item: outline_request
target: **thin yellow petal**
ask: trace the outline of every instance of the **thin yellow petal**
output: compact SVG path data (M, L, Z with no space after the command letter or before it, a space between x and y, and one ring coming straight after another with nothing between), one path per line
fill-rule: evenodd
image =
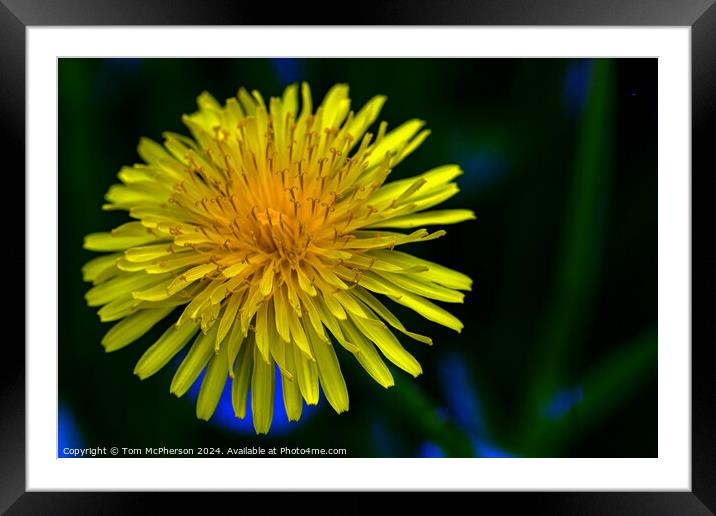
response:
M184 359L177 370L172 380L169 391L179 397L183 396L195 381L210 359L214 354L214 345L218 326L215 324L207 334L200 333Z
M268 362L270 341L273 334L278 335L275 324L275 317L273 307L273 303L267 302L261 305L256 313L255 324L255 339L256 345L264 358L264 361Z
M235 374L234 363L245 340L240 325L234 324L231 329L226 342L225 347L227 351L227 365L229 374L233 379Z
M115 266L116 261L123 255L120 253L114 253L112 254L100 256L89 261L82 267L83 280L89 282L93 282L96 284L110 277L119 273Z
M292 346L286 346L286 374L282 373L282 391L285 411L289 421L298 421L301 417L303 405L303 400L297 378L296 379Z
M170 326L158 340L149 348L145 352L139 360L134 368L134 372L140 379L144 379L154 374L166 365L186 344L198 330L198 325L194 323L189 323L183 326L179 327L175 325Z
M273 268L269 263L264 269L263 275L262 275L259 286L261 293L265 296L271 293L273 285L275 274Z
M455 209L453 210L437 210L407 215L386 219L372 224L366 227L375 228L398 228L403 229L408 228L412 228L429 225L434 225L453 224L476 218L473 211L462 209Z
M384 185L375 192L371 197L371 203L377 205L383 202L391 202L419 179L425 180L420 189L415 193L416 197L429 195L445 189L448 183L463 173L459 166L455 165L445 165L430 170L418 176L390 182ZM412 195L404 200L412 200Z
M342 322L342 327L345 331L347 336L358 349L354 355L357 360L369 375L378 383L387 389L395 384L391 373L376 350L374 345L367 339L363 335L350 320Z
M184 310L177 321L177 325L182 325L188 320L195 320L204 306L211 303L211 296L215 290L221 287L224 282L223 278L215 280L208 284L204 283L204 286L200 293L196 294Z
M197 401L196 410L196 414L199 419L208 420L212 417L220 398L227 380L228 372L228 365L224 354L215 354L210 360L203 378Z
M376 278L369 272L365 272L360 281L360 285L374 292L381 293L388 296L395 301L412 309L427 319L460 332L464 326L459 319L445 310L420 296L411 293L401 288L394 285L386 285L385 281Z
M391 326L414 339L432 346L432 340L428 337L412 332L408 331L405 327L395 315L367 290L361 287L357 287L353 292L355 296L363 302L372 310Z
M423 267L427 270L415 274L416 278L424 278L427 280L433 281L449 288L460 290L470 290L472 286L472 280L469 276L439 264L398 251L380 250L370 251L370 255L395 266L408 268L413 267Z
M244 88L240 88L238 94L238 98L242 108L244 112L247 116L251 116L255 115L256 110L257 106L254 100Z
M410 140L425 124L423 120L414 119L406 122L384 136L381 140L376 142L375 146L371 149L371 155L368 161L370 167L381 162L387 152L394 155L407 145Z
M318 313L322 322L330 331L339 343L346 349L352 353L357 353L359 349L345 338L341 328L342 323L329 311L326 305L321 298L316 298L316 303L313 305Z
M351 319L359 330L370 338L386 357L397 366L416 377L422 373L422 369L420 365L414 357L404 349L400 343L390 330L382 323L378 321L365 319L351 315Z
M377 275L402 288L415 294L428 298L450 303L463 303L464 295L462 292L444 287L440 285L424 280L423 277L418 278L413 275L397 274L380 271L376 271Z
M254 346L253 357L253 371L251 385L251 404L254 428L257 434L264 434L268 432L272 423L275 389L275 365L266 363L257 348Z
M344 84L336 84L330 89L321 105L323 112L323 127L328 128L337 127L342 123L350 108L350 101L348 98L348 86Z
M295 347L293 347L293 354L296 377L302 395L308 405L317 405L319 398L319 386L316 362L308 359L306 355Z
M287 315L289 310L287 306L287 302L282 288L274 293L273 299L274 307L274 323L281 338L286 342L290 342L290 334L288 317Z
M171 159L171 157L161 144L143 136L140 140L137 150L141 158L147 163L154 164L158 163L162 159Z
M152 244L150 245L134 247L126 250L123 255L126 260L132 262L144 262L163 257L171 254L177 250L177 248L171 244Z
M124 319L116 324L106 333L101 342L104 347L105 351L110 352L120 349L130 344L138 339L146 333L157 323L168 315L174 308L162 308L142 310Z
M345 320L347 317L346 313L342 306L334 297L332 294L333 293L322 291L321 301L325 304L331 314L340 320Z
M158 275L151 276L141 272L137 273L122 273L107 281L93 287L85 293L85 298L89 306L97 306L102 305L138 290L143 289L161 282L165 277Z
M213 272L217 270L216 265L211 263L207 264L207 257L194 252L183 252L181 253L175 253L142 263L144 269L147 273L154 274L166 272L177 271L181 269L185 269L198 264L204 264L201 266L195 267L185 272L185 278L191 278L193 274L200 278L204 274L197 274L196 271L201 270L209 272Z
M387 97L380 95L378 95L369 100L353 119L353 121L348 128L348 132L354 137L354 144L360 141L360 139L368 128L377 118L381 110L387 99Z
M162 239L162 237L156 235L148 228L142 226L140 222L131 222L121 226L110 232L103 232L90 234L85 237L84 242L84 248L93 251L117 251L124 250L130 247L147 244Z
M341 413L347 411L349 407L349 397L345 381L334 349L331 344L320 339L314 334L310 325L306 325L306 329L309 334L311 347L317 363L317 370L321 386L328 401L337 413Z
M108 322L115 321L128 316L134 313L138 310L138 301L133 298L130 294L125 294L104 305L98 312L97 312L101 322Z
M232 404L236 418L244 419L246 413L246 404L251 378L253 359L253 341L251 336L250 340L244 343L239 350L234 367L234 376L232 384Z
M302 106L301 119L303 119L310 115L313 111L312 98L310 87L306 82L301 83Z
M281 101L282 106L285 113L289 113L295 118L298 114L298 84L291 84L285 88Z
M302 353L306 354L310 361L314 359L313 358L308 338L301 323L296 314L292 311L285 313L289 323L289 325L292 341Z
M224 311L218 325L217 338L215 346L215 350L218 350L221 344L231 328L235 324L236 316L242 298L242 294L232 294L227 302Z

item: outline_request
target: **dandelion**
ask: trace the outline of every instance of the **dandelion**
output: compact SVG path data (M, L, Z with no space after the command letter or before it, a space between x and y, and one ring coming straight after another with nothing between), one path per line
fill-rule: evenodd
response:
M280 98L271 98L267 106L260 93L242 89L222 106L207 92L198 97L198 111L182 118L192 137L166 132L164 145L142 138L137 151L145 163L122 168L106 196L105 210L126 210L133 220L109 232L86 235L84 248L106 253L83 266L84 279L94 284L85 296L89 306L98 306L101 321L118 321L101 340L108 353L134 342L177 309L178 317L139 360L134 371L142 380L157 372L194 339L171 382L170 392L182 397L205 369L196 406L197 418L210 419L226 383L230 379L235 416L245 418L248 392L252 392L251 409L256 433L268 433L272 421L276 374L280 374L285 411L290 421L300 419L303 403L317 404L320 390L338 414L349 409L349 401L334 342L353 355L372 378L387 389L395 382L381 355L414 377L422 372L420 364L398 341L393 330L430 345L430 338L409 331L381 300L387 299L410 308L427 319L459 332L464 325L454 316L431 300L460 304L472 282L466 275L397 250L403 245L442 237L444 231L427 232L425 226L451 224L475 218L469 209L430 210L459 191L454 179L462 173L457 165L442 166L409 179L385 182L393 168L413 152L429 134L421 120L411 120L390 131L381 122L375 135L367 132L387 98L377 95L356 113L351 111L347 85L334 85L314 113L309 85L300 88L290 85Z

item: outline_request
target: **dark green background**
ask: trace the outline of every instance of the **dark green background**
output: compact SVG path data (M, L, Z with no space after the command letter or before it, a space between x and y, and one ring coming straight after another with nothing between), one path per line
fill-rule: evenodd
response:
M472 59L342 59L281 60L259 59L59 59L59 455L65 446L283 446L346 447L350 456L657 456L656 330L657 320L657 247L656 60ZM443 206L471 208L478 220L447 227L447 237L405 249L465 272L476 281L464 304L450 306L466 325L460 336L404 310L395 310L410 329L433 337L434 347L400 339L422 364L425 373L416 380L396 370L396 387L386 391L371 380L347 353L339 354L351 397L350 412L337 416L324 401L298 424L275 424L270 436L255 436L249 423L227 424L217 417L208 424L195 418L192 398L178 399L168 393L175 364L143 382L131 374L136 361L167 324L123 350L106 355L99 341L111 325L100 323L94 310L85 306L80 267L95 254L82 250L82 238L87 233L107 230L127 220L126 213L101 211L103 196L121 166L139 162L135 147L141 135L160 140L162 131L185 132L179 116L195 110L195 95L206 89L222 101L235 94L239 86L260 90L265 98L279 95L287 83L303 80L310 82L316 103L334 82L349 82L354 109L378 93L389 96L381 117L393 127L411 117L425 119L434 134L393 172L392 178L407 177L448 162L461 165L466 174L458 179L462 191Z

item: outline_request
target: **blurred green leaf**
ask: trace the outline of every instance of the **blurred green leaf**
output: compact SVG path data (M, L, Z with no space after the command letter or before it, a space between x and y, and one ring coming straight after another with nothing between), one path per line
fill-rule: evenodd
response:
M469 457L474 455L469 437L453 423L446 419L440 417L433 403L416 382L412 378L408 379L398 376L395 379L395 395L387 398L390 411L401 420L401 425L409 425L422 434L428 439L438 444L447 455L453 457Z
M657 366L657 334L655 330L648 330L632 341L624 344L596 365L588 372L582 385L583 399L570 413L556 421L551 421L543 417L530 429L534 434L540 436L552 446L556 453L562 452L572 440L594 427L619 408L639 389L648 381L654 378Z
M592 78L577 144L574 173L566 211L561 255L558 259L555 290L544 319L544 325L539 335L536 362L523 413L523 432L522 444L529 455L539 449L548 454L541 446L543 437L531 429L531 423L538 419L542 408L564 380L564 369L580 346L569 346L573 341L580 341L593 306L596 283L599 276L604 234L604 207L607 201L607 184L613 168L612 161L611 135L614 121L614 83L612 62L606 58L593 61Z

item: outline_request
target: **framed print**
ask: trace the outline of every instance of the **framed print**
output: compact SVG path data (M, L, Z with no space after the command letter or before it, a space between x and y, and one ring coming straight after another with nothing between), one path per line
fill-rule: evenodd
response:
M379 25L246 25L246 13L221 6L192 20L193 3L181 2L168 21L152 8L67 2L64 10L38 2L4 3L2 17L4 146L25 173L26 349L10 349L8 370L2 401L8 423L2 443L3 507L16 514L54 511L60 504L75 512L130 511L141 494L87 495L93 491L561 491L565 495L530 493L548 513L572 513L576 507L613 507L615 513L713 511L713 392L707 341L693 331L708 324L691 295L712 285L709 278L693 282L693 271L708 271L710 260L696 258L692 227L711 218L692 215L694 185L708 177L713 104L715 8L705 1L662 9L632 1L610 11L585 1L579 11L545 1L539 14L515 4L456 4L449 14L428 3L387 12Z

